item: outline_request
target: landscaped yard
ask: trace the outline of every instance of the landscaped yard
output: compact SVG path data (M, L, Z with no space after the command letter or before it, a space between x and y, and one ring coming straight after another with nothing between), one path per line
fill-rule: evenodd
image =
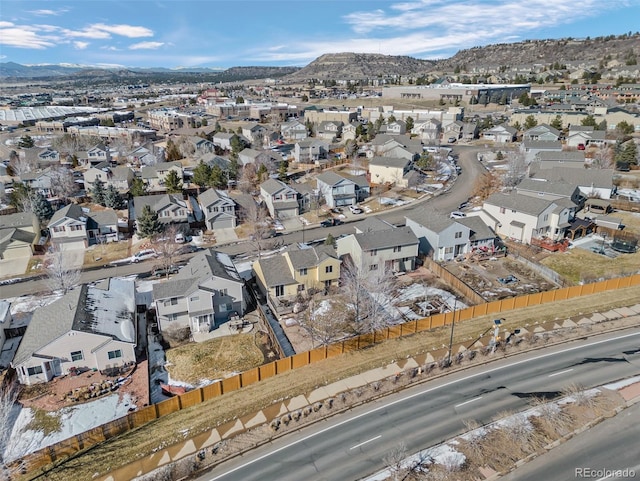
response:
M241 334L212 339L201 343L191 343L166 351L167 363L167 368L172 379L195 385L202 383L202 381L220 379L237 372L241 372L255 367L263 363L264 359L261 350L256 346L255 332Z

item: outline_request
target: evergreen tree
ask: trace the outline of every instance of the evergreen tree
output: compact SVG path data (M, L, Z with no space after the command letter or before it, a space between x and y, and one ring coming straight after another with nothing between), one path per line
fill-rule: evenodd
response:
M595 119L592 115L587 115L587 117L583 118L581 121L581 125L584 126L589 126L594 127L594 130L597 126L597 123Z
M30 148L34 147L35 143L32 137L28 135L25 135L20 138L18 145L21 148Z
M145 205L141 214L136 220L138 233L142 237L150 238L163 231L163 227L159 220L158 215L149 205Z
M141 178L134 178L131 186L129 190L132 197L143 196L147 194L147 188L144 182Z
M244 144L240 138L237 134L235 134L231 137L230 142L232 153L238 154L240 152L244 149ZM240 132L241 134L241 129Z
M410 133L414 126L414 119L410 116L409 115L406 119L406 131Z
M38 218L41 222L42 221L50 219L53 215L54 211L49 201L45 198L43 194L39 192L35 192L32 196L31 200L33 212Z
M211 167L201 161L200 162L193 172L193 182L199 186L203 188L209 185L211 174Z
M165 180L165 186L167 194L181 193L183 186L182 179L178 175L178 173L174 170L170 170L168 174L166 175Z
M331 233L329 233L326 238L324 244L325 245L329 245L334 247L336 246L336 242L334 237L333 237Z
M268 171L265 165L263 164L261 164L257 171L257 173L258 181L261 182L265 180L268 173Z
M91 193L94 202L101 205L105 206L105 189L104 182L100 178L96 178L91 188Z
M112 183L107 188L104 194L104 205L109 208L116 210L124 209L124 201L122 197Z
M562 130L563 128L562 116L558 115L550 122L550 126L558 130Z
M182 159L183 157L178 148L176 144L170 139L167 142L166 155L166 159L168 162L175 161Z
M634 141L630 140L623 144L618 150L615 157L616 164L638 165L638 154L637 147Z
M536 126L537 125L537 121L533 115L530 115L526 117L524 126L525 130L528 130Z
M240 167L237 156L232 153L228 167L227 173L229 180L237 180L240 169Z
M222 189L226 188L227 184L227 180L224 172L220 166L214 165L211 169L209 178L208 185L215 188Z
M278 179L282 181L282 182L286 182L288 178L287 174L288 168L288 162L286 161L282 161L279 166L278 171Z

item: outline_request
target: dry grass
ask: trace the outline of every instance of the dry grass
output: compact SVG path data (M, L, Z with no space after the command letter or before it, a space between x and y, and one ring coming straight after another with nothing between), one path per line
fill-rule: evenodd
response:
M26 427L27 430L42 431L45 436L60 431L62 427L61 418L60 420L61 413L57 412L50 412L40 409L35 409L34 412L33 417Z
M352 352L276 376L198 405L161 418L138 429L107 441L96 448L65 462L63 466L47 474L48 481L70 481L91 479L95 472L104 474L118 467L155 452L161 447L167 446L249 413L255 412L279 399L287 399L301 394L305 394L320 386L386 365L392 361L420 354L448 343L450 332L449 328L445 327L403 338L391 340L362 351ZM635 287L608 292L606 296L600 294L582 297L578 302L574 299L502 313L504 328L512 330L517 327L635 304L640 302L640 290ZM486 316L456 324L454 342L465 342L474 340L491 325L494 316Z
M547 257L540 262L552 269L566 279L575 284L585 281L588 282L603 278L623 277L638 272L640 264L640 250L634 254L621 254L614 259L579 248L575 248L564 253L559 253Z
M167 367L172 379L178 380L192 384L197 384L203 379L220 379L237 372L241 372L262 364L263 356L255 341L254 332L250 333L226 336L199 343L192 343L168 350L166 354L168 363Z
M131 254L131 240L127 241L122 241L90 246L85 252L83 268L108 264L113 261L120 260L129 257Z

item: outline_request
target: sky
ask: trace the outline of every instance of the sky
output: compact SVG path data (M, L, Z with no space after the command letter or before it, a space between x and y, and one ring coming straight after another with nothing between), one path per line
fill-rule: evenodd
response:
M228 68L234 66L305 66L323 54L346 52L404 55L422 59L451 58L458 50L484 45L536 39L617 35L640 30L640 0L385 0L130 0L126 1L104 0L2 0L0 7L0 62L14 62L26 65L43 64L69 64L110 67L199 67Z

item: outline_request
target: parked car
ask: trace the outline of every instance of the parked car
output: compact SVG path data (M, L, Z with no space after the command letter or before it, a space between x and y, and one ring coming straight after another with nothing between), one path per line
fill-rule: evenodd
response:
M466 202L462 202L459 206L458 209L461 210L470 206L470 202L468 201L464 201Z
M157 257L157 252L153 249L144 249L135 254L132 258L132 262L136 263L138 262Z
M509 275L507 276L502 278L498 278L498 281L502 284L510 284L518 282L518 278L513 275Z
M172 274L176 274L179 270L178 266L172 265L168 267L163 267L157 268L152 271L152 275L156 277L160 277Z
M454 219L461 218L465 218L466 216L467 215L463 212L458 211L454 211L450 213L450 218Z
M323 227L328 227L335 226L339 225L343 223L340 219L332 218L333 219L328 219L321 222L320 225Z
M448 143L454 143L456 142L456 138L454 137L449 137L448 139Z
M339 207L335 207L331 209L331 212L335 214L339 214L343 212L343 209Z
M349 207L350 211L354 214L360 214L364 211L358 206L356 205L350 205Z

